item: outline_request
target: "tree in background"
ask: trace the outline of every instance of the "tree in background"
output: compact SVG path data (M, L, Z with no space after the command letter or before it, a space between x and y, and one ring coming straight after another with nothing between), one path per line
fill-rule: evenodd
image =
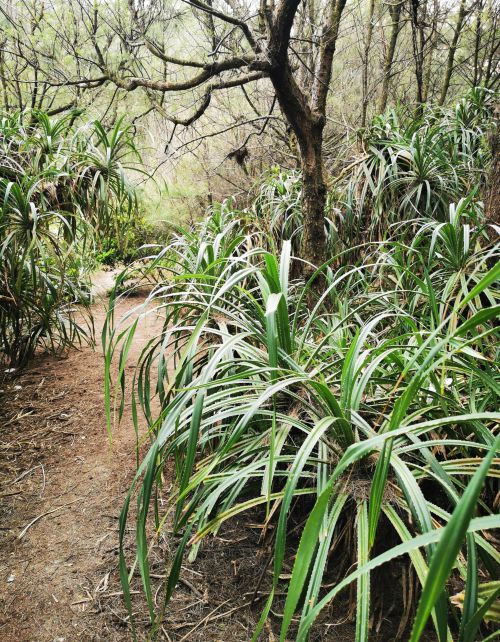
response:
M94 2L90 0L11 0L0 8L0 89L5 107L25 109L34 106L54 113L72 106L89 107L110 125L126 110L149 127L154 114L164 124L155 133L155 143L161 139L169 159L184 153L212 155L212 174L227 160L249 185L261 166L250 172L249 140L254 136L268 142L255 145L255 156L268 149L264 167L278 161L302 168L304 224L302 258L314 265L326 260L324 213L326 197L324 170L339 171L339 159L349 157L339 146L344 144L346 131L366 124L377 111L384 111L388 105L400 100L410 108L424 102L442 103L460 87L479 84L493 89L498 86L498 6L491 0L461 0L455 4L433 0L400 0L348 2L344 0L260 0L138 0ZM216 159L212 138L227 139L224 159ZM365 41L359 46L360 29Z
M112 65L99 40L99 9L94 4L92 21L88 31L93 44L94 64L101 75L79 79L81 84L108 82L129 92L143 87L149 93L154 92L163 97L167 94L179 94L199 87L201 91L190 114L183 117L165 112L165 116L175 125L189 126L198 120L207 110L215 93L221 90L244 86L263 78L270 79L281 111L297 140L303 177L302 203L304 214L302 257L313 266L326 261L326 240L324 228L324 213L326 201L322 151L327 101L339 28L346 0L324 3L316 11L317 23L314 27L314 37L306 43L312 66L301 84L295 71L301 56L294 48L301 40L301 33L308 21L300 10L301 0L283 0L277 3L262 1L256 14L249 6L229 2L229 13L216 3L191 0L187 3L194 12L186 16L174 13L182 3L172 3L168 8L160 7L156 16L149 5L131 0L129 4L130 22L128 26L119 23L119 37L124 55L117 65ZM165 20L195 21L204 33L204 51L200 46L193 57L171 55L161 37L161 27ZM141 64L144 50L165 65L163 78L153 77ZM152 101L159 100L152 94Z
M378 111L383 112L387 105L389 94L389 85L392 71L398 36L401 28L401 11L403 4L403 0L388 4L390 19L391 21L389 42L384 62L382 89L378 106Z

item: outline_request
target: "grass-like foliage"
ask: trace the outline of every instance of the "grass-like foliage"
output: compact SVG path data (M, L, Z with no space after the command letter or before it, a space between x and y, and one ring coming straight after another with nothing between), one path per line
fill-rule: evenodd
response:
M137 494L136 559L155 634L177 583L184 554L194 560L204 537L219 530L224 522L250 510L257 512L274 545L271 587L253 638L257 640L270 614L279 624L279 640L306 641L335 597L348 586L356 601L356 642L368 640L374 607L385 590L384 571L397 557L403 575L409 567L421 586L418 607L404 610L395 637L418 641L430 621L439 641L473 642L491 636L490 621L498 620L499 558L490 530L499 527L494 484L500 473L498 425L500 274L498 229L485 220L479 196L488 162L483 132L490 126L486 94L474 91L452 111L425 109L412 120L392 112L375 120L367 135L368 152L337 179L325 217L332 257L307 283L294 277L302 226L299 175L274 169L263 181L253 207L240 213L228 202L214 209L203 223L190 230L180 230L159 253L127 270L118 280L103 337L106 348L106 393L108 420L123 412L127 356L139 323L148 315L160 314L164 330L144 347L133 380L132 408L135 419L140 405L149 423L147 454L141 460L120 518L120 571L126 602L132 615L129 568L124 547L131 498ZM162 608L155 607L148 558L150 519L159 533L169 519L180 538L176 555L170 560ZM129 276L138 285L153 283L151 293L132 321L114 319L113 308ZM176 479L173 493L165 498L161 482L167 465ZM114 356L119 363L114 396L109 371ZM159 399L160 412L154 412L153 396Z
M494 583L484 597L483 581L493 580L500 558L486 532L500 525L494 510L494 481L500 473L497 446L499 374L498 365L499 264L495 230L481 222L478 204L467 198L450 207L445 221L424 217L411 221L413 239L406 244L395 237L343 251L321 270L323 289L291 278L291 240L282 241L280 254L268 251L269 239L227 207L216 209L200 227L180 233L157 256L132 268L119 279L114 297L122 296L124 278L152 278L156 283L138 319L113 324L113 304L103 338L106 345L108 416L112 415L109 369L114 353L119 359L118 394L124 383L126 358L138 324L149 314L162 314L164 331L149 342L142 353L134 379L133 410L140 404L150 424L150 449L142 459L121 516L121 575L127 604L131 607L129 571L123 545L131 497L137 492L137 562L154 627L159 623L177 582L184 553L194 559L201 541L227 520L250 509L259 510L263 524L274 532L273 582L255 640L285 584L287 598L281 613L280 639L306 640L321 611L348 585L357 586L356 641L369 639L372 574L403 553L423 587L410 638L417 641L430 616L440 640L476 641L499 592ZM170 561L163 608L155 610L149 572L147 526L150 517L159 532L172 511L175 530L181 537L177 555ZM161 503L164 466L175 471L175 494ZM463 588L463 601L450 601L446 583L451 574ZM295 558L290 580L281 579L284 562ZM162 412L154 414L150 398L157 394ZM411 628L402 620L400 634ZM302 522L300 541L294 535Z
M377 117L361 137L363 154L347 168L344 179L336 188L342 205L342 227L348 229L347 238L358 237L376 239L386 236L391 224L424 216L443 221L447 220L450 203L457 202L466 195L477 193L483 183L490 152L485 140L485 133L493 127L492 115L496 95L482 88L474 88L453 107L443 108L427 105L418 109L417 113L409 113L401 108L392 109Z
M88 283L85 275L95 251L105 246L108 238L123 240L128 223L136 216L137 206L134 190L126 178L127 163L137 155L130 130L120 122L108 133L98 121L75 127L76 114L70 113L57 118L49 118L43 111L18 112L0 117L0 351L15 365L22 365L40 345L52 351L68 346L91 334L91 325L78 322L75 310L76 303L89 307Z
M379 116L353 140L354 155L346 161L343 168L330 179L330 192L325 213L325 228L329 251L333 254L338 251L369 240L376 241L396 236L392 226L416 220L417 226L422 217L446 223L451 205L470 195L472 207L483 189L491 154L484 135L494 127L493 113L496 95L482 88L472 90L453 107L441 108L426 104L413 113L398 106ZM293 254L300 254L303 219L301 208L301 177L298 171L273 168L259 182L256 199L251 210L256 225L267 234L266 246L278 252L283 240L291 240ZM406 241L412 238L417 228L408 225L397 231L397 239Z

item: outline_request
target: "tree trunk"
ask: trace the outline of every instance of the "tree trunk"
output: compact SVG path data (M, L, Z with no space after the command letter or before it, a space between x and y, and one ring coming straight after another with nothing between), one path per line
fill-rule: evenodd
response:
M324 214L326 202L326 189L323 173L323 159L322 152L323 132L326 121L325 117L313 112L300 93L295 83L290 68L284 72L280 69L276 76L271 76L281 110L285 115L296 138L300 154L300 167L302 175L302 196L301 203L303 214L303 228L301 252L300 256L306 262L301 266L302 274L306 278L312 274L315 268L307 267L308 262L315 267L322 265L326 260L326 239L324 223Z
M326 201L326 188L323 175L322 142L326 118L312 109L295 81L289 65L284 69L280 67L272 68L270 76L282 111L296 136L299 149L302 178L302 193L303 227L301 257L306 263L302 265L302 275L306 278L312 274L314 267L318 267L326 261L326 238L324 226L324 213Z
M270 31L270 37L267 50L267 56L269 63L269 77L274 87L279 105L296 137L300 151L302 178L302 197L303 225L301 257L305 262L302 266L302 274L306 278L310 275L327 260L327 247L324 220L327 190L324 180L322 151L323 133L326 121L326 105L332 70L332 62L335 51L341 17L347 0L332 0L325 13L320 40L318 60L316 66L311 94L305 91L298 83L288 59L289 42L295 16L300 4L300 0L281 0L273 12L273 27Z
M303 269L303 273L306 278L312 274L315 268L323 264L327 259L327 249L324 220L327 191L323 174L322 143L323 128L321 124L312 126L310 140L299 141L301 153L302 187L303 230L301 256L312 265L306 265Z
M370 56L370 51L373 33L374 22L375 0L370 0L368 16L368 22L366 34L366 39L363 58L362 79L362 110L361 127L365 127L367 118L367 109L369 100L368 93L369 60Z
M498 79L496 59L499 47L499 41L497 36L498 26L498 17L493 13L494 5L493 0L490 1L488 8L488 13L490 16L489 23L490 21L489 35L485 44L485 56L483 59L482 68L486 67L483 80L481 82L482 86L493 89L497 83Z
M4 43L0 43L0 84L2 88L3 96L4 108L8 113L10 109L9 101L9 97L6 78L5 75L5 71L4 58L3 47Z
M393 63L397 41L400 29L400 19L402 4L402 2L395 4L389 4L389 9L391 20L391 31L388 49L384 64L383 75L383 81L381 94L378 109L380 113L385 111L387 105L390 82Z
M415 67L415 75L417 91L416 92L416 102L420 107L423 102L423 88L424 80L423 76L424 60L425 34L424 35L426 11L426 0L410 0L410 10L413 52Z
M449 50L443 85L439 101L440 107L444 104L449 87L454 65L454 61L460 36L467 12L466 9L466 0L462 0L460 6L455 29L451 45Z
M477 6L477 14L475 30L474 49L474 69L473 86L475 87L480 84L482 75L482 68L480 67L479 58L482 41L482 17L484 2L480 0Z
M438 23L439 13L439 5L437 0L434 0L433 14L431 30L431 34L429 38L429 42L427 56L425 63L424 79L423 84L423 101L427 103L429 96L431 78L434 53L437 48L439 39Z

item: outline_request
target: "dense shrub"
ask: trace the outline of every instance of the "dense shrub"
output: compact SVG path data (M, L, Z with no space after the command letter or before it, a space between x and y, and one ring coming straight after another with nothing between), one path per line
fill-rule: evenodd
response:
M491 639L490 621L498 619L499 584L495 581L500 560L488 530L499 527L494 480L499 476L498 433L500 271L498 229L486 222L478 195L486 156L483 135L489 123L483 95L472 94L453 111L424 109L417 119L400 122L395 111L376 120L367 136L369 151L338 183L330 202L340 207L329 225L331 258L307 283L293 277L302 224L299 175L275 169L265 178L253 208L238 212L228 199L195 228L179 231L158 254L132 265L118 279L103 340L107 346L107 415L112 418L111 361L119 353L115 398L119 414L123 411L127 354L141 320L154 313L163 317L163 331L145 346L134 374L132 408L142 407L149 424L150 449L141 460L120 519L120 567L125 599L132 615L129 574L124 543L131 498L137 492L136 559L155 632L177 583L184 554L194 559L204 537L217 531L225 521L252 509L259 511L265 528L273 534L274 560L271 590L253 640L257 638L269 614L280 608L280 638L305 642L322 611L348 586L355 583L356 642L368 640L372 607L370 586L387 563L404 554L401 574L411 568L421 587L417 609L403 612L396 637L418 641L430 616L439 641ZM176 555L169 561L164 607L155 608L148 561L147 524L151 513L160 532L170 513L180 541ZM140 287L145 279L154 287L137 314L116 322L112 309L129 277ZM163 471L170 464L176 484L167 497L162 487ZM354 195L349 212L339 195ZM292 560L292 576L283 575L285 561ZM284 607L274 598L285 591ZM150 401L157 395L161 411Z
M480 201L481 191L490 161L486 134L493 126L492 114L495 95L491 92L478 88L470 91L455 107L443 108L427 105L415 113L407 113L401 107L390 110L376 118L362 136L363 155L353 163L345 175L343 185L337 187L337 196L341 205L343 238L381 239L387 235L392 224L424 217L446 221L450 205L469 195Z
M416 228L422 217L442 222L448 219L450 205L468 197L472 205L467 209L472 221L477 223L482 217L482 193L491 158L485 135L495 126L492 116L495 93L478 88L470 91L455 107L443 108L427 105L415 113L410 113L399 107L390 110L374 119L370 127L361 132L360 142L363 152L346 160L344 171L330 180L330 190L325 216L328 249L331 253L368 240L380 241L391 235L391 226L416 220ZM257 187L255 200L250 212L255 226L265 232L270 230L269 240L279 252L282 240L291 239L294 254L299 255L303 221L300 204L301 194L301 177L299 171L274 168L263 176ZM400 239L410 240L416 230L410 225L406 225L397 232Z
M88 315L76 312L76 303L88 309L89 297L88 271L95 265L95 252L102 252L112 240L119 252L126 252L129 230L137 216L137 204L134 190L126 178L127 159L137 155L130 131L120 122L108 133L98 121L78 127L74 124L77 114L68 114L52 120L43 112L33 111L26 113L18 112L0 117L0 351L14 365L24 364L39 345L55 351L92 335Z
M144 309L164 316L164 331L150 342L140 358L135 379L134 405L139 401L151 425L151 448L141 463L131 493L138 487L137 557L149 604L154 613L147 558L146 525L152 501L159 529L168 510L175 509L174 529L183 537L168 580L167 600L177 581L182 553L189 546L192 560L204 536L217 531L225 520L254 507L261 508L263 522L275 527L273 585L265 613L273 606L273 593L282 588L283 563L294 542L288 533L308 511L288 588L280 635L284 641L296 608L302 611L293 639L304 640L319 613L344 586L357 582L356 640L367 640L370 609L370 570L406 552L424 591L414 624L417 633L431 613L437 631L455 627L448 611L455 608L442 591L451 572L471 602L464 612L462 640L475 640L482 618L477 586L466 581L481 569L484 583L500 558L483 532L499 525L493 512L494 492L482 480L498 476L498 462L490 468L496 448L498 369L499 265L489 270L489 262L499 256L492 230L482 225L472 226L469 200L451 206L448 222L420 219L414 241L407 246L396 238L365 246L362 260L351 264L349 251L331 261L339 266L327 273L327 285L321 295L308 283L290 280L291 241L283 242L280 257L263 248L264 236L245 234L247 223L224 207L193 231L178 234L156 258L128 271L157 281ZM117 393L124 384L126 355L137 326L135 321L123 335L124 325L109 328L108 368L114 351L122 345ZM172 500L162 496L162 470L168 461L175 461L176 491ZM382 553L374 547L380 535L389 541L400 540ZM150 403L153 389L161 400L161 413L156 416ZM338 579L330 590L322 589L333 565ZM121 549L122 578L128 598L127 562ZM122 544L126 527L129 496L121 520ZM345 524L357 524L357 544L353 547L352 532ZM471 519L480 495L480 517Z

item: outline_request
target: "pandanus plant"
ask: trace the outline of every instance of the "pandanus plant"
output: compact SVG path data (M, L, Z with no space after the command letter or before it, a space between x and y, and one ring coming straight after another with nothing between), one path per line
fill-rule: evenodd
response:
M124 240L129 225L137 219L137 203L135 192L126 175L137 155L131 131L120 120L109 133L98 121L82 127L75 126L76 113L69 113L54 119L43 112L34 111L25 113L18 112L0 117L0 351L14 365L24 364L40 346L55 351L91 338L92 332L89 315L89 295L88 272L93 266L92 256L96 246L102 247L110 237ZM76 315L76 304L81 304L81 316Z
M53 352L79 342L83 337L90 338L90 329L83 313L81 320L77 319L75 305L81 303L83 312L90 301L83 282L74 271L75 259L68 238L72 239L72 222L60 212L41 210L34 201L34 195L38 188L37 184L17 184L0 179L0 272L0 349L10 360L12 366L24 365L40 345Z
M322 610L351 583L356 583L356 641L368 640L371 608L370 578L376 568L405 554L421 585L421 596L411 627L411 641L417 641L431 616L439 640L474 641L499 592L495 587L480 601L477 570L492 576L500 558L486 533L500 524L493 510L492 491L484 481L499 475L496 400L498 392L498 264L490 269L486 258L498 254L498 246L484 252L482 236L468 251L468 266L453 289L440 272L439 252L446 252L446 245L424 221L415 248L394 240L363 246L363 261L350 264L351 249L331 259L331 269L321 268L326 285L320 295L312 277L306 284L290 278L291 241L284 241L279 257L268 250L257 233L251 241L244 234L235 218L179 235L157 255L119 278L102 338L107 349L106 393L108 421L113 416L111 366L114 354L120 355L115 398L117 414L123 413L127 355L142 317L162 314L164 330L144 347L134 376L132 402L134 418L141 405L149 423L150 448L141 461L120 518L120 568L125 600L132 616L131 579L124 543L131 498L137 492L136 559L155 632L159 627L178 580L185 553L193 560L204 538L230 519L252 509L259 511L263 526L274 534L273 579L253 640L257 639L272 609L276 610L276 594L285 584L286 600L281 612L280 639L306 640ZM157 534L161 532L171 508L180 542L167 573L164 606L156 611L148 559L148 521L153 514ZM113 307L130 275L158 280L140 313L132 322L114 320ZM464 588L462 617L448 597L447 580L452 573ZM175 476L175 492L168 499L161 490L164 469L169 466ZM291 556L295 558L290 580L282 580L283 566ZM150 399L157 394L162 411L154 414ZM290 535L303 522L299 543ZM402 617L400 635L409 628Z
M495 94L486 90L473 89L453 108L443 109L427 105L418 115L405 113L401 106L389 110L376 118L363 136L363 154L349 165L342 181L336 187L343 211L345 243L367 235L376 240L384 238L392 224L424 217L442 222L446 222L450 205L472 193L477 198L488 168L489 154L484 135L493 127L492 113Z
M73 166L79 203L96 232L101 244L110 238L115 238L121 250L125 249L126 238L123 232L137 216L138 204L136 191L128 176L129 171L145 173L140 165L141 157L135 144L133 128L125 124L122 116L108 132L99 121L95 121L77 133L76 147L79 152ZM85 130L90 130L89 134L85 134Z

